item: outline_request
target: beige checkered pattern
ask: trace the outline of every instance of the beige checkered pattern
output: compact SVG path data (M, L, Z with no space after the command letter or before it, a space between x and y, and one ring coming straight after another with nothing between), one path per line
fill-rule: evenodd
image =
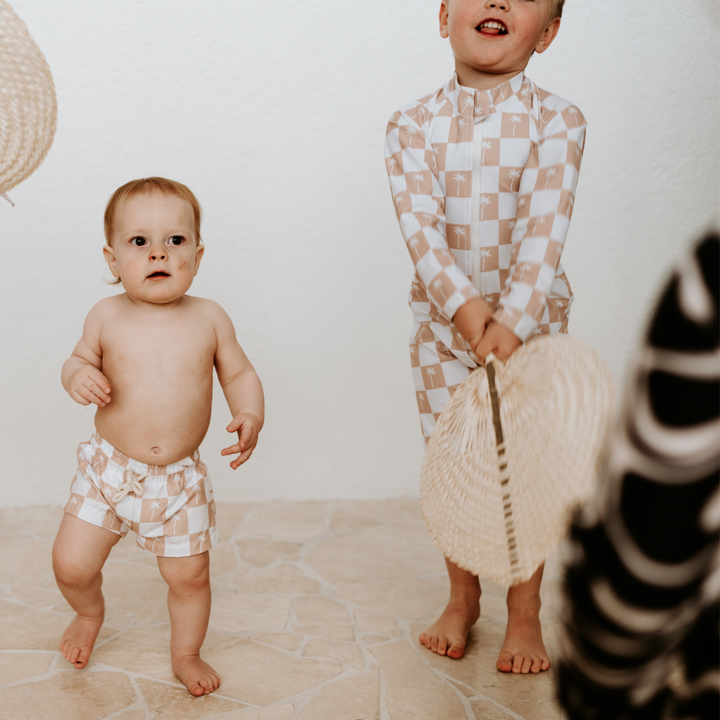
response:
M572 294L560 261L574 200L585 135L585 121L577 107L536 87L531 81L520 74L492 90L483 92L459 86L456 76L439 91L396 112L389 121L386 143L386 161L391 189L402 232L415 266L420 289L410 301L415 316L435 316L438 323L449 326L456 311L468 300L483 295L495 308L494 319L509 328L523 341L542 332L558 333L566 323Z
M399 224L416 268L409 299L415 322L411 342L412 363L423 432L427 439L438 416L457 385L477 365L451 319L465 302L481 296L495 308L493 318L525 341L543 334L567 332L568 316L573 297L560 260L571 215L585 138L585 119L575 106L538 88L521 73L490 91L480 91L460 86L456 76L439 91L401 109L390 118L386 141L386 164Z
M124 537L131 528L136 534L137 545L154 554L163 557L186 557L202 553L212 548L220 539L215 524L215 508L212 489L205 465L200 461L198 453L177 463L165 466L150 465L133 460L122 454L96 433L89 442L78 445L78 468L72 483L70 498L64 508L64 512ZM145 487L141 498L131 492L117 503L112 500L128 477L128 470L136 475L149 474L141 483Z

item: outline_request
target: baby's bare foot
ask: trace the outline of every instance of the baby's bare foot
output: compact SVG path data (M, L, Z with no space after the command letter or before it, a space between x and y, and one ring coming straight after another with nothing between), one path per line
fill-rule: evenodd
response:
M435 623L419 636L420 642L427 648L440 655L446 655L451 658L458 659L464 656L469 632L478 619L480 614L479 603L478 599L458 600L451 598L442 614Z
M543 641L540 621L536 614L509 613L505 640L497 662L497 669L502 672L519 674L538 673L550 669L550 662Z
M201 696L209 694L217 689L221 683L221 679L219 675L209 664L205 662L198 656L192 656L175 659L173 659L172 666L175 674L186 686L191 694L195 696Z
M61 640L60 649L64 658L78 669L84 668L88 662L96 639L103 622L103 617L93 618L84 618L77 615L67 628Z

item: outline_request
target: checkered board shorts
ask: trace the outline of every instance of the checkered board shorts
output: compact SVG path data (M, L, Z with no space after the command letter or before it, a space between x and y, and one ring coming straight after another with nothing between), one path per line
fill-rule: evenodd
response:
M136 534L137 545L159 557L187 557L207 551L220 541L215 522L215 506L212 489L205 465L201 462L197 450L192 456L167 466L150 465L128 458L95 433L89 442L81 443L78 448L78 469L72 482L70 498L64 508L64 512L124 537L131 528ZM146 475L140 482L142 494L132 491L117 502L113 500L128 481Z

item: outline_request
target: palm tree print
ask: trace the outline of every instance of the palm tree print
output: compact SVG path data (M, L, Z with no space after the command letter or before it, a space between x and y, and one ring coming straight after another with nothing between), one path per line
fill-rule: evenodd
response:
M419 243L419 237L415 236L408 241L408 244L411 250L418 254L417 251L417 247Z
M159 510L161 506L161 504L159 500L155 500L151 502L150 503L150 507L152 511L151 514L150 522L152 522L154 518L154 514L155 510Z
M519 266L520 278L521 280L525 275L525 274L532 271L532 267L529 263L525 263Z
M424 178L422 174L423 173L415 173L413 177L413 178L417 183L417 192L419 195L420 191L420 184L423 180Z
M459 238L464 238L466 235L466 231L464 227L460 226L454 226L453 231L457 237L459 242Z
M543 334L543 333L542 329L538 326L532 333L533 336L537 337Z
M479 255L481 258L481 272L484 272L485 268L485 259L490 257L491 255L490 251L487 249L481 249L479 253Z
M454 180L456 183L456 192L459 197L459 192L460 184L466 182L466 180L465 176L461 173L456 173L454 176Z
M514 192L513 188L514 180L521 178L521 171L515 168L508 171L508 175L511 179L511 186L510 188L511 192Z
M532 235L534 236L536 231L538 227L539 226L544 224L546 219L546 216L540 216L535 219L535 222Z
M479 201L481 205L481 213L480 218L482 221L484 213L484 208L485 206L490 204L490 198L487 196L480 196Z
M548 168L546 172L546 179L545 186L543 187L547 188L548 183L550 179L556 175L557 169L555 166L551 166L553 167Z
M481 143L481 164L484 164L484 158L486 150L491 149L492 145L489 141L485 140L484 139Z
M507 226L509 230L513 230L515 228L516 224L515 220L511 220L508 222L508 226Z
M510 119L510 120L513 125L513 138L515 134L515 132L516 126L520 123L522 122L522 117L519 115L512 115Z
M440 293L443 299L443 303L447 302L447 298L443 290L442 285L443 285L442 280L439 276L433 281L432 285L433 289Z
M412 140L414 135L418 133L418 129L412 126L405 126L405 130L408 135L409 135L410 139L410 145L412 145Z
M427 367L425 371L427 376L431 377L431 387L434 387L434 382L433 377L436 373L435 369L432 367Z

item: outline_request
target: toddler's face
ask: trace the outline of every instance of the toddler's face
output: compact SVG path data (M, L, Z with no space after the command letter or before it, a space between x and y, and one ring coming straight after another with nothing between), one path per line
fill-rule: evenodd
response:
M549 47L557 32L560 22L559 18L548 23L553 0L443 0L440 12L440 32L442 37L449 38L456 60L456 66L459 73L463 67L495 75L514 75L524 70L533 51L542 52Z
M104 247L104 254L113 275L121 278L124 288L131 299L152 304L164 304L178 300L187 292L199 267L204 249L195 236L193 211L189 203L180 197L156 192L134 195L121 203L117 210L110 244Z

